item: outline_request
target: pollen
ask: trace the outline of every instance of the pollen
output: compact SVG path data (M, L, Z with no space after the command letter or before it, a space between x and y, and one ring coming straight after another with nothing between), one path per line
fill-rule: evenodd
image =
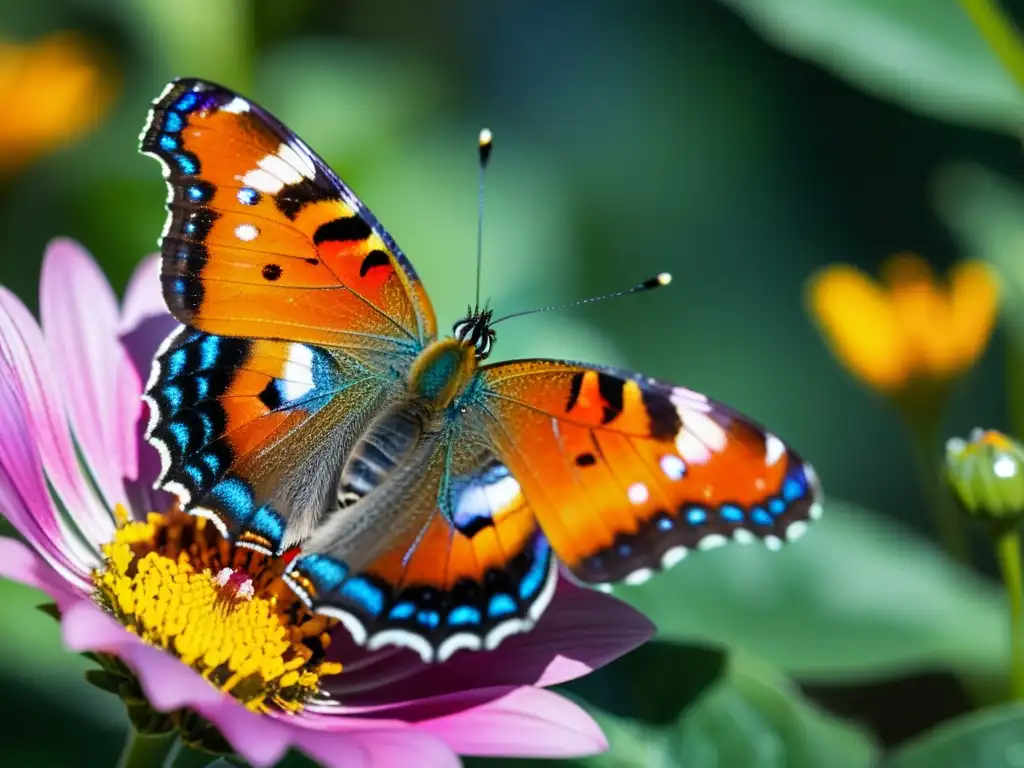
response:
M150 515L147 521L127 521L123 511L118 511L119 527L112 542L104 547L105 565L94 574L96 600L128 629L144 641L172 653L220 689L231 694L253 711L264 712L273 709L296 713L321 690L321 678L339 673L342 665L324 660L333 620L309 613L280 579L286 562L251 550L233 547L204 519L177 512Z

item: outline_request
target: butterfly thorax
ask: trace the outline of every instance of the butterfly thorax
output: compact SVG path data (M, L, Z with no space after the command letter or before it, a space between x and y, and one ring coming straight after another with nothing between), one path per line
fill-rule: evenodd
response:
M408 375L409 394L411 398L420 399L432 408L445 409L466 386L472 378L476 370L478 356L475 345L453 337L434 342L425 348L413 364Z
M405 394L367 425L344 462L338 486L338 508L328 516L333 518L330 537L337 542L356 540L360 533L371 527L380 529L379 541L386 542L404 527L421 525L423 521L408 512L408 501L415 494L451 414L451 408L473 379L477 369L478 352L474 345L458 338L449 338L429 344L414 362L409 372Z
M339 500L342 506L349 506L382 485L398 466L408 466L417 453L423 453L422 446L435 440L442 427L447 409L472 379L476 371L477 354L474 346L456 337L433 342L427 346L414 362L407 377L407 391L403 397L369 424L353 448L342 469L339 491Z

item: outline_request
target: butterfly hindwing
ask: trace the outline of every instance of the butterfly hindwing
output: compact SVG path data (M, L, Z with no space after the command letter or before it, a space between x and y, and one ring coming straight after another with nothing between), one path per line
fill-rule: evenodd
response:
M364 565L343 554L339 542L330 536L314 536L286 574L296 592L318 611L342 620L356 641L371 648L399 644L413 649L426 661L443 661L460 649L494 649L506 636L530 630L552 598L557 576L556 559L518 485L505 465L485 446L447 438L438 445L414 497L407 502L406 519L418 523L389 540L387 548ZM365 549L356 542L344 542L350 553ZM321 529L329 533L329 519ZM362 514L376 514L370 508Z
M211 518L226 536L245 546L276 553L288 543L309 534L319 514L333 501L338 464L363 425L360 416L386 395L380 375L351 358L296 342L225 337L185 328L169 338L156 360L146 395L151 411L148 439L160 452L164 466L157 486L176 493L185 510Z
M485 372L486 407L496 451L517 477L556 553L580 580L588 583L643 582L659 569L669 567L693 549L708 549L733 540L743 542L759 539L773 549L805 532L808 520L821 514L820 495L813 469L777 437L735 411L695 392L617 369L532 359L486 367Z
M413 268L384 229L351 190L301 140L258 105L221 86L199 80L185 79L172 82L155 104L142 137L142 150L162 162L169 189L169 216L162 241L164 297L177 320L201 330L225 336L279 338L329 346L368 347L368 353L395 351L415 352L437 334L431 305Z

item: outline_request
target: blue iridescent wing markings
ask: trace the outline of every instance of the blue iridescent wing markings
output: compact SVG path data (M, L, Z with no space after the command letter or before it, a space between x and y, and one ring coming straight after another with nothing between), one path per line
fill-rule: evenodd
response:
M306 552L290 563L286 577L295 592L313 609L336 618L346 625L356 642L371 648L398 644L415 650L426 662L443 661L460 649L493 649L508 635L531 630L551 600L557 579L557 563L547 539L542 535L506 466L496 461L485 446L456 450L456 438L437 447L446 457L434 463L435 472L424 481L424 491L416 502L435 506L425 526L396 542L392 552L360 571L326 554ZM497 547L502 553L496 560L494 543L514 515L518 515L519 541L505 531L505 539L516 543L516 548ZM467 568L466 558L479 556L492 559L474 571Z
M259 465L252 471L252 461L240 449L235 436L262 416L298 413L306 424L357 382L380 388L376 375L366 373L361 380L354 377L359 365L350 361L352 369L347 377L328 352L314 347L220 336L183 327L169 338L158 355L144 396L150 405L150 421L146 437L162 456L162 470L156 485L177 495L184 510L211 519L227 536L241 545L276 553L281 550L292 511L274 502L273 494L260 487ZM269 343L292 353L304 362L299 383L275 376L257 367L297 365L258 357ZM249 421L230 416L230 409L247 400ZM241 381L241 376L249 376L248 384Z

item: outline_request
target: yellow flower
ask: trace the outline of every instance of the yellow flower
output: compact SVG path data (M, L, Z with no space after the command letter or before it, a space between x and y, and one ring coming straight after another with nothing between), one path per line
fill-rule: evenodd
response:
M943 383L970 368L982 353L994 328L998 306L998 289L994 274L980 261L962 261L953 268L945 281L938 281L929 264L915 254L898 254L887 261L878 282L849 265L830 265L814 275L808 283L807 298L809 309L833 353L853 374L873 388L888 394L900 393L913 383Z
M79 35L62 31L27 45L0 41L0 172L9 172L30 162L37 157L61 146L95 125L106 112L112 100L114 88L110 76L101 65L99 58Z

